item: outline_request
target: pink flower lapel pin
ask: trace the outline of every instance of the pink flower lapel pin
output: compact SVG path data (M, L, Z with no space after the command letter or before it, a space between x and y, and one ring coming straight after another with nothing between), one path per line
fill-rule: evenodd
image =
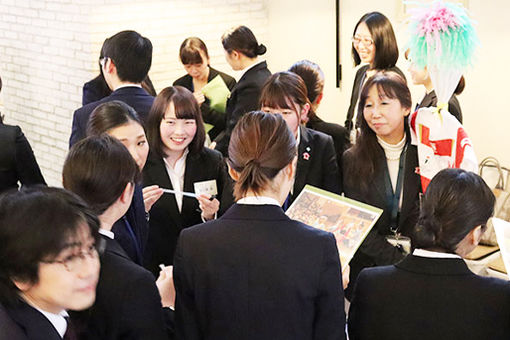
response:
M310 155L309 150L310 152L310 147L307 147L305 152L303 154L303 159L307 161L310 159Z

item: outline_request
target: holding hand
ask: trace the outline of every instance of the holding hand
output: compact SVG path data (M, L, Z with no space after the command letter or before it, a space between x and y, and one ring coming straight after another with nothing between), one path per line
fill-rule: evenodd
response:
M162 196L163 192L163 190L157 185L153 185L151 186L146 187L142 189L143 195L145 209L145 212L149 212L153 204Z
M210 201L211 195L202 194L197 197L197 199L199 202L199 208L201 209L203 218L206 220L212 220L219 209L220 202L215 198L211 200Z
M162 267L158 278L156 281L156 285L160 294L161 298L161 302L163 307L167 307L174 308L175 304L175 288L173 280L173 266L167 266L159 265Z
M199 106L203 103L205 102L205 98L204 94L200 91L196 92L193 93L193 94L199 105Z

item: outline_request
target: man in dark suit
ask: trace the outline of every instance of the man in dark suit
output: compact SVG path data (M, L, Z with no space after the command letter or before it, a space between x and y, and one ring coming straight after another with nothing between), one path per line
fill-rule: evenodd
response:
M114 90L109 96L95 102L87 104L74 112L72 130L69 143L71 146L86 136L86 128L89 117L94 109L102 103L114 100L119 100L124 102L134 108L144 122L155 98L150 95L143 89L141 84L146 77L150 68L152 59L152 45L149 39L141 36L139 33L132 31L122 31L105 40L102 50L103 56L100 61L104 77L109 87Z
M0 201L0 340L51 340L74 339L70 337L74 330L68 323L66 309L81 310L91 306L96 296L96 286L99 274L99 223L97 218L81 199L75 195L62 189L42 187L24 189L7 193Z

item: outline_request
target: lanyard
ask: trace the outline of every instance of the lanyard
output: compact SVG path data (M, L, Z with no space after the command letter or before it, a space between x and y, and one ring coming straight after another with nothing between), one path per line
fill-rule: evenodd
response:
M400 155L399 160L399 166L396 187L394 193L393 190L391 180L388 167L386 166L385 182L386 194L387 201L390 214L390 229L393 233L397 235L398 227L398 219L400 198L402 190L406 153L408 143L406 143Z

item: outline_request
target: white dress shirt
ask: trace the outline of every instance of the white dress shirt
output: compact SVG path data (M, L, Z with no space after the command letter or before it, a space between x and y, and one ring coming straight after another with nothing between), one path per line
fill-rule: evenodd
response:
M189 151L187 147L182 156L176 162L174 168L164 159L165 166L166 170L171 182L173 189L178 192L183 192L184 179L186 163L186 159ZM175 196L179 212L181 212L182 208L183 195L179 193L176 193Z
M281 206L279 202L275 199L270 197L260 196L247 196L249 197L244 197L240 199L236 202L237 204L256 205L272 205Z
M423 249L416 249L413 251L413 255L415 256L431 258L457 258L462 259L462 257L456 254L438 252L425 250Z
M34 306L31 307L33 307L43 314L50 322L54 327L62 338L63 338L65 333L67 329L67 322L65 318L69 316L67 312L65 310L58 314L51 313L38 308Z

